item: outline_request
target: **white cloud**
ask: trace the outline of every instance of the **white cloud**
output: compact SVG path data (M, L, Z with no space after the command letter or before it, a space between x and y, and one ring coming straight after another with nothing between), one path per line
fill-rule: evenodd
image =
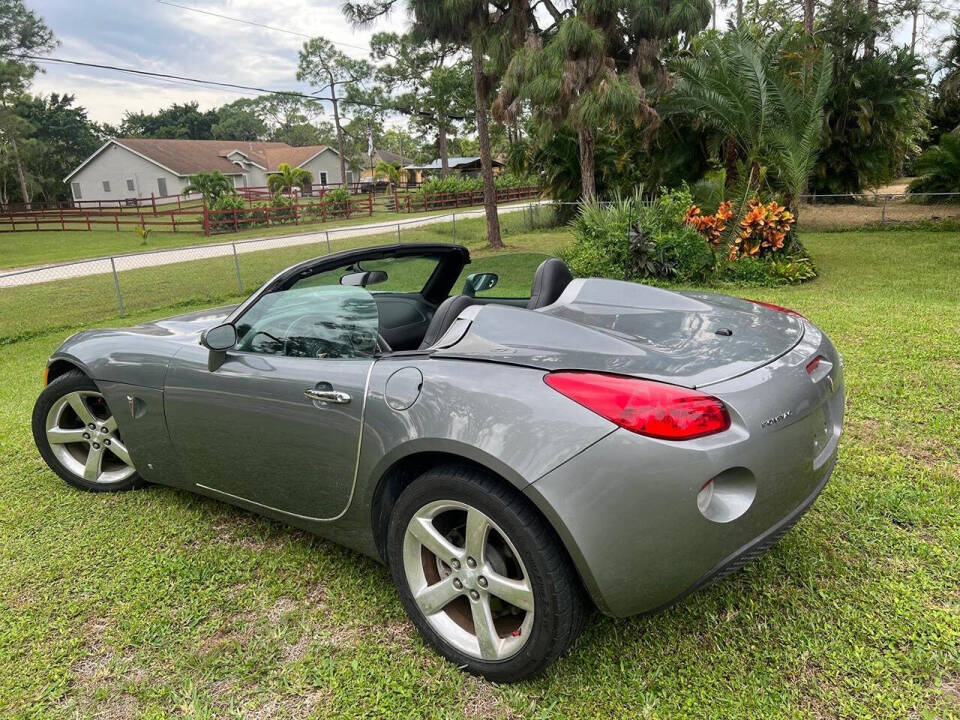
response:
M62 44L52 56L273 89L309 91L307 86L296 81L297 53L305 38L189 11L150 0L123 3L109 0L33 0L31 4L52 28ZM35 79L34 92L72 93L95 121L119 123L125 111L154 111L175 102L197 101L203 109L250 95L244 93L126 75L112 71L51 64L45 64L47 72ZM365 57L366 52L346 45L366 47L373 32L388 29L402 31L406 19L400 12L370 29L356 30L343 18L336 0L170 0L178 4L310 35L322 35L341 44L340 49L354 57Z

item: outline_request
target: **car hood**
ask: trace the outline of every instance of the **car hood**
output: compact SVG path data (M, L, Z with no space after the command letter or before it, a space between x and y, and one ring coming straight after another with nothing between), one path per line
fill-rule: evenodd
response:
M134 326L116 330L110 332L165 338L193 343L197 340L203 331L221 324L237 306L224 306L215 308L191 312L144 323Z
M803 338L804 324L798 317L729 296L705 293L681 293L635 283L600 279L573 280L556 303L536 311L498 305L473 306L460 316L471 321L466 331L454 332L453 341L434 355L455 356L512 363L549 370L585 370L633 375L690 387L699 387L741 375L770 362L792 349Z

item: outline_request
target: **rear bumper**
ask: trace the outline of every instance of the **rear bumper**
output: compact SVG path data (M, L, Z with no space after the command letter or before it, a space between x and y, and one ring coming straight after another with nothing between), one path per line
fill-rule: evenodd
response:
M550 520L566 546L598 608L610 615L622 616L651 611L673 603L704 585L730 574L771 546L797 522L826 485L835 464L843 414L842 362L827 338L810 325L801 344L773 363L741 377L703 389L725 401L732 415L732 429L717 435L686 442L659 441L619 429L530 485L525 491ZM813 378L806 368L811 359L820 355L833 367ZM710 479L723 491L708 499L699 492Z

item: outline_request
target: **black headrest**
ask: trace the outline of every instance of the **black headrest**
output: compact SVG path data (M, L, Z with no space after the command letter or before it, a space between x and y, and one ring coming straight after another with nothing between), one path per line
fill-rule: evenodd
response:
M474 303L474 299L464 295L456 295L450 297L439 305L429 325L419 349L429 348L441 338L461 312Z
M557 301L567 286L573 279L571 272L565 263L557 258L551 258L542 262L536 270L532 287L530 300L528 301L527 308L533 310L550 305Z

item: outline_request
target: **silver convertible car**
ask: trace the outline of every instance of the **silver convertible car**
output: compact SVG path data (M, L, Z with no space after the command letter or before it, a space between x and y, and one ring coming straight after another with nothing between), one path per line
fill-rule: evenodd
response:
M535 270L528 298L496 297L507 284L493 272L468 273L469 251L457 245L419 244L377 247L337 253L296 265L274 277L238 307L198 312L123 329L85 331L71 337L52 355L33 415L33 433L42 458L68 483L89 491L119 491L154 482L208 495L335 540L388 564L405 610L426 639L453 663L497 681L517 680L538 672L562 654L576 637L591 607L619 617L661 608L740 567L778 540L814 502L834 468L843 415L842 359L824 333L791 310L721 295L673 291L607 279L574 279L561 260L548 258Z

